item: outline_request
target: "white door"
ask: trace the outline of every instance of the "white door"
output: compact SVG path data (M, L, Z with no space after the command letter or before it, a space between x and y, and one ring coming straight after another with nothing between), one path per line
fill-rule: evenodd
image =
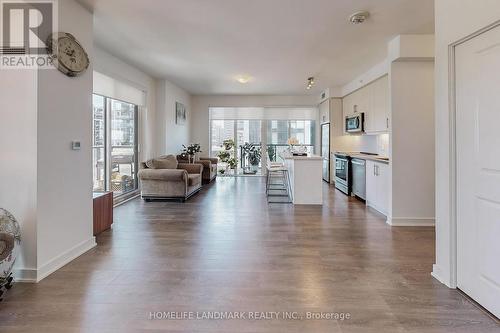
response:
M500 318L500 27L497 27L456 47L456 113L457 181L457 286L495 315Z

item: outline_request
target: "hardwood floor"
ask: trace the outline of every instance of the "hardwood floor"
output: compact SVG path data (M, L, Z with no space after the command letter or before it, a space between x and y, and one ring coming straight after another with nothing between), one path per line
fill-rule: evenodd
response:
M478 309L455 290L450 290L433 279L430 274L434 260L434 228L389 228L383 216L324 184L325 205L321 206L295 206L287 204L267 204L264 195L264 184L261 178L220 178L185 203L161 202L145 203L137 199L116 208L113 228L97 236L98 246L37 284L16 284L0 305L0 332L307 332L500 332L500 325ZM248 317L249 312L280 312L280 318L271 320L187 320L157 319L149 319L152 312L241 311ZM284 320L281 316L284 311L305 317L306 312L350 313L350 320Z

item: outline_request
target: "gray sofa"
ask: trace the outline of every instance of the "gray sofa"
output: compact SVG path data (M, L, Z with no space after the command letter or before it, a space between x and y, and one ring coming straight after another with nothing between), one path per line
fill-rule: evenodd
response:
M176 199L184 201L199 191L202 186L202 177L203 165L199 164L193 164L179 163L174 155L169 155L147 160L149 161L141 163L138 175L140 182L141 197L146 201L154 199Z

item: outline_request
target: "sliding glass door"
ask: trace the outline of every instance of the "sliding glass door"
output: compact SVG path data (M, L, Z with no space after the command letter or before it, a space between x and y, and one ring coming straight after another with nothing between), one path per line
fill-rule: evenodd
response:
M288 142L289 137L297 139L299 145L305 146L309 153L314 153L315 135L315 120L274 120L240 119L236 120L230 119L212 119L210 129L211 136L210 153L211 157L221 157L220 152L224 149L223 144L224 140L233 140L235 144L235 149L230 151L231 157L235 157L237 161L237 167L229 174L240 175L258 175L263 174L262 170L262 160L268 156L273 161L282 161L281 157L289 147ZM219 164L219 168L225 175L227 167L226 162L222 161Z
M266 143L268 156L272 162L284 162L281 158L289 146L288 141L289 138L293 138L297 139L299 145L306 147L308 153L314 153L315 135L315 120L269 120L267 123L267 139Z
M101 192L106 190L106 149L105 145L106 139L105 122L105 98L98 95L93 95L93 190L96 192Z
M94 191L112 191L115 196L121 196L134 191L138 189L137 174L137 151L138 153L137 133L138 109L136 105L98 95L94 95L93 101L94 103L94 124L93 162L94 168Z

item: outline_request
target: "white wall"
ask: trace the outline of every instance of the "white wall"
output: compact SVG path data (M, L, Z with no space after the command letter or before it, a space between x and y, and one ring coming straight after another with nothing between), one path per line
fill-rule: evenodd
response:
M210 138L209 137L209 107L263 107L298 106L317 106L318 102L317 96L283 96L261 95L196 95L192 97L191 121L190 123L191 131L190 142L200 143L203 152L208 155Z
M436 18L435 31L436 68L435 72L436 92L435 104L436 110L436 241L436 263L433 269L433 275L442 282L451 287L456 287L453 279L452 268L453 259L451 251L452 245L452 230L450 226L451 193L450 188L450 135L449 88L449 76L448 45L496 21L500 20L500 2L496 0L463 0L459 1L453 0L435 0L435 12Z
M156 83L156 104L157 108L156 121L156 155L173 154L179 153L182 149L182 145L188 145L190 142L190 127L192 115L191 104L191 97L188 92L166 80L158 80ZM175 115L176 101L184 104L186 108L186 121L183 125L175 123Z
M387 74L388 74L390 67L390 62L387 60L385 60L375 65L370 69L366 72L360 75L340 88L341 96L339 97L344 97L366 85Z
M156 83L155 79L104 50L98 46L94 46L94 57L93 62L95 71L99 72L140 90L145 93L146 101L144 106L139 107L139 161L146 160L154 156L156 152L156 136L155 138L156 125L155 121L156 117Z
M22 241L20 255L16 262L16 268L23 274L22 278L33 278L36 274L37 263L36 252L36 218L37 136L37 70L0 70L0 155L2 159L0 166L0 207L10 211L16 218L20 224Z
M38 142L37 185L37 262L38 268L37 279L41 278L69 260L95 245L92 229L92 142L92 62L87 71L79 77L70 78L55 70L38 70L38 129L37 138ZM74 1L59 1L59 29L73 34L87 51L91 60L93 57L93 15ZM74 151L70 149L72 140L81 141L82 150Z
M391 64L390 78L391 96L391 145L392 193L392 209L389 213L388 222L397 225L433 225L435 216L434 193L435 188L434 174L434 61L396 61Z

